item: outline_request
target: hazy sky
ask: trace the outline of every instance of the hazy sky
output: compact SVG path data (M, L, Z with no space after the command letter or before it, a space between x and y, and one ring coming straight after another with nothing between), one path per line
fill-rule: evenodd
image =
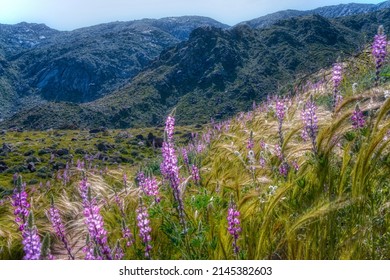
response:
M114 21L126 21L145 18L158 18L170 16L195 15L208 16L226 24L233 25L239 22L252 19L273 12L286 9L294 9L305 10L330 5L353 2L358 3L370 3L374 4L384 2L384 0L316 0L312 1L308 0L0 0L0 23L9 24L17 23L22 21L38 23L44 23L53 28L61 30L70 30L81 27L90 26L96 24Z

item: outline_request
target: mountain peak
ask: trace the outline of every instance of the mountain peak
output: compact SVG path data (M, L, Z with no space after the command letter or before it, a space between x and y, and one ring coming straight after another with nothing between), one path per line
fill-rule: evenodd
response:
M376 11L387 8L390 8L390 1L386 1L378 4L363 4L359 3L341 4L322 7L310 10L286 10L280 11L247 21L237 24L247 24L254 28L263 28L272 25L278 21L294 17L317 14L322 16L326 18L334 18L367 13Z

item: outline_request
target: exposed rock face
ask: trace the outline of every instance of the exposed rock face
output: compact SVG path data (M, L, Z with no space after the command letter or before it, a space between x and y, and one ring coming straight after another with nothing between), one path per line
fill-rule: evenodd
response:
M156 20L149 19L127 22L116 22L79 29L69 32L63 32L52 29L42 24L21 23L14 25L0 25L0 102L3 106L0 115L0 119L9 117L21 109L29 109L49 101L57 102L62 101L81 103L92 101L111 93L120 86L128 82L158 56L162 50L188 38L191 31L200 26L209 25L226 28L227 26L211 19L203 17L179 17Z

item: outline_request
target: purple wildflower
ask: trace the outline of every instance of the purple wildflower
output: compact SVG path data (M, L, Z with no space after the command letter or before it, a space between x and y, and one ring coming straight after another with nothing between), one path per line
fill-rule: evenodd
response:
M278 98L276 101L275 107L275 111L277 118L279 122L282 122L285 116L285 105L282 99Z
M137 225L139 229L139 236L141 240L145 247L145 257L149 259L150 259L150 252L152 248L151 243L150 245L151 239L151 234L150 236L151 230L149 216L148 211L147 213L147 208L141 204L137 209Z
M332 78L334 87L333 100L333 111L342 101L342 96L341 96L339 91L339 87L341 83L342 77L342 67L341 63L336 63L333 65Z
M63 172L62 178L64 186L65 185L66 185L70 182L69 169L70 168L66 169ZM67 165L68 167L68 162Z
M189 166L189 162L188 153L186 148L182 148L181 150L182 154L182 157L184 162L187 167Z
M377 87L379 80L379 75L381 67L382 67L386 57L387 53L387 38L384 32L384 30L383 25L380 25L378 29L377 35L375 35L374 40L372 47L372 53L375 60L376 70L376 75L375 84Z
M80 159L78 159L77 162L77 169L80 170L84 169L85 165L85 162L84 161L80 161Z
M353 128L356 129L363 128L365 124L365 120L363 114L358 105L356 105L355 109L351 117L351 120Z
M260 160L259 161L261 168L265 168L266 164L265 158L264 158L262 154L260 157Z
M175 120L173 116L168 116L166 122L165 130L168 142L173 142L173 138L174 130Z
M341 63L335 63L333 66L332 76L333 86L334 84L334 89L338 89L341 83L342 77L342 67Z
M252 150L254 146L254 143L252 138L249 138L247 142L247 148L248 150Z
M134 238L130 230L126 225L124 221L122 223L122 238L126 240L126 247L130 247L134 242Z
M280 160L282 161L284 157L282 151L281 146L277 144L275 146L275 153L276 155L279 159Z
M23 230L22 234L23 240L22 242L24 249L25 254L24 259L27 260L39 260L41 255L41 243L36 226L35 227L32 212L30 212L28 217L28 221L26 226Z
M30 205L28 202L28 196L26 191L25 190L26 184L22 182L21 176L18 176L16 182L16 186L15 188L11 199L11 203L14 208L15 221L19 226L19 230L23 232L25 225L26 227L27 218L29 215L29 211Z
M88 193L87 197L83 201L84 210L83 212L85 219L85 223L88 229L90 239L96 246L99 256L102 257L104 256L107 259L112 259L111 251L107 243L107 232L104 228L104 222L102 217L100 213L100 209L96 202L95 198L91 198L90 188L88 186Z
M312 95L310 99L306 104L301 114L304 126L303 128L302 137L305 141L309 139L311 140L314 154L317 154L316 139L318 131L318 120L316 114L317 107L316 106L313 100Z
M156 202L160 202L159 192L158 187L159 184L156 178L154 177L146 177L140 185L142 189L147 196L154 196L156 201Z
M121 198L115 193L114 198L115 203L118 207L120 211L122 216L125 216L123 199Z
M89 237L87 237L87 240L86 245L82 250L85 254L85 260L103 260L103 259L98 253L98 247L92 243L89 239Z
M136 180L139 186L142 186L140 185L144 184L145 176L144 172L140 171L137 173Z
M72 253L67 239L65 235L65 228L62 221L60 216L59 211L54 205L54 203L53 202L49 210L49 216L53 229L54 229L57 236L61 241L64 245L64 247L67 251L70 258L74 260L74 257Z
M278 121L278 130L280 145L282 146L284 141L282 128L285 115L285 104L283 100L277 97L275 107L275 111Z
M240 212L236 209L236 205L232 202L229 208L228 209L227 222L228 220L228 230L229 234L233 237L233 248L234 254L238 254L240 249L237 243L238 237L239 239L239 234L241 231L240 222L239 218Z
M199 184L200 182L200 176L198 167L195 165L191 165L191 174L192 178L195 183L195 184Z
M123 259L125 254L124 253L123 249L121 248L119 240L118 240L115 247L113 251L113 255L115 260L121 260Z
M286 177L288 174L289 168L290 168L287 162L283 162L279 167L279 171L280 175L283 175L281 176Z
M177 208L181 224L186 228L184 216L184 210L182 198L180 192L180 183L179 170L177 158L174 147L174 143L172 142L172 138L169 138L169 135L173 135L172 126L173 128L174 118L169 116L167 120L166 128L167 140L163 142L162 148L162 152L163 160L160 166L160 169L163 176L169 182L173 192L174 199L177 203Z
M195 149L196 153L198 153L198 154L203 152L205 150L206 146L205 144L199 142L196 146Z
M87 177L84 177L81 181L79 185L79 189L81 197L83 202L87 200L88 196L88 192L89 186L87 179Z

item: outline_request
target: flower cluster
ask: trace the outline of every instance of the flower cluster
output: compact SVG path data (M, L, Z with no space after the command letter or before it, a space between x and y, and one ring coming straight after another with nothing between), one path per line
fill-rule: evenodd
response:
M168 116L166 122L165 130L168 142L173 142L173 138L174 130L175 120L173 116Z
M86 201L88 198L88 192L89 186L88 182L87 177L84 177L81 181L79 185L79 189L82 200L82 201Z
M198 167L195 165L191 165L191 174L193 181L197 184L201 183L200 182L200 175Z
M340 93L339 88L341 83L342 77L342 64L340 63L336 63L333 65L332 78L332 79L334 87L333 99L332 102L333 110L335 110L338 105L342 102L343 98L341 94Z
M252 150L254 146L253 136L253 132L251 130L250 135L250 136L247 142L247 148L248 150Z
M141 204L142 205L138 207L136 211L137 213L137 225L139 229L139 236L141 240L145 247L145 256L146 258L150 258L150 252L152 248L151 243L150 245L151 239L151 234L150 236L151 230L149 216L148 211L147 213L147 208Z
M354 112L352 113L351 120L353 128L356 129L363 128L365 124L365 120L363 114L363 113L357 105L355 108Z
M263 155L261 155L259 161L261 168L265 168L266 164L266 163L265 159Z
M172 143L167 142L163 142L162 148L162 152L163 160L160 167L162 173L165 179L166 179L173 182L172 188L174 188L178 187L179 183L179 171L177 157L175 153L175 150Z
M19 176L15 176L17 177L15 181L16 185L11 199L11 203L14 208L15 221L19 226L19 231L23 231L26 224L29 213L30 204L28 202L28 196L25 190L26 184L21 182L21 177Z
M283 155L281 146L278 144L276 144L275 147L275 152L276 156L280 159L278 160L283 160L284 156Z
M139 186L141 186L143 183L145 179L145 176L144 172L140 171L139 171L136 176L136 180Z
M85 166L85 162L84 161L80 161L78 158L77 163L77 169L79 170L83 170Z
M283 100L279 98L276 101L275 109L277 118L278 120L278 131L280 144L281 146L283 145L284 139L282 130L283 122L285 115L285 104Z
M61 241L64 245L64 247L67 251L70 258L74 260L74 257L72 253L67 239L65 235L65 228L60 216L59 211L54 205L53 202L48 212L49 213L49 217L53 228L54 229L57 236Z
M165 179L169 182L173 192L173 196L177 204L177 208L181 224L185 227L184 210L182 198L180 192L180 182L178 162L174 147L173 138L174 119L172 116L168 116L166 123L166 127L165 129L167 137L167 141L164 141L162 147L162 152L163 160L160 166L161 173Z
M332 80L334 85L334 88L337 89L340 85L342 78L342 65L339 63L335 63L333 66L332 76Z
M235 254L238 254L239 250L239 245L238 247L237 241L239 237L239 233L241 232L240 221L239 219L240 213L236 208L236 205L232 202L228 210L227 220L228 222L228 230L229 234L233 237L233 250Z
M309 101L306 103L304 108L301 114L301 116L303 123L303 130L301 135L304 140L306 141L310 139L312 143L313 149L313 151L316 155L317 151L316 144L316 139L318 131L318 121L316 113L317 108L314 102L312 96Z
M156 202L160 202L159 192L158 188L159 184L156 178L154 177L144 177L142 181L139 182L139 184L143 191L147 196L154 196L156 201Z
M182 157L184 162L187 167L189 166L189 162L188 153L186 148L182 148L181 150L182 154Z
M384 32L384 30L383 25L379 26L377 35L375 35L374 40L372 47L372 53L375 60L376 68L376 86L379 80L379 73L387 54L387 38Z
M285 105L282 99L278 99L276 100L275 109L276 115L278 119L279 122L282 122L285 116Z
M254 146L254 143L252 137L248 139L247 144L247 148L248 150L252 150Z
M122 232L122 238L126 240L126 247L130 247L134 242L134 238L129 228L126 226L124 222L123 221Z
M286 177L288 174L288 172L290 168L289 164L287 162L283 162L279 167L279 171L280 175L283 175L281 176Z
M97 259L105 258L108 259L112 259L111 251L107 243L107 232L104 227L104 222L102 217L100 213L100 209L97 204L95 199L91 197L90 189L88 187L87 193L88 193L87 197L83 201L84 210L83 212L85 219L85 223L87 226L90 240L95 246L95 250L93 250L94 255L93 256ZM89 252L93 251L92 250L91 243L89 246L90 248ZM91 256L87 257L90 258Z
M25 254L24 259L27 260L39 260L41 256L41 243L36 226L34 224L33 216L31 212L30 212L28 217L28 221L22 233L23 242L22 240L22 242L24 249Z
M120 245L119 241L118 241L113 251L114 260L121 260L123 259L125 255L123 250Z

